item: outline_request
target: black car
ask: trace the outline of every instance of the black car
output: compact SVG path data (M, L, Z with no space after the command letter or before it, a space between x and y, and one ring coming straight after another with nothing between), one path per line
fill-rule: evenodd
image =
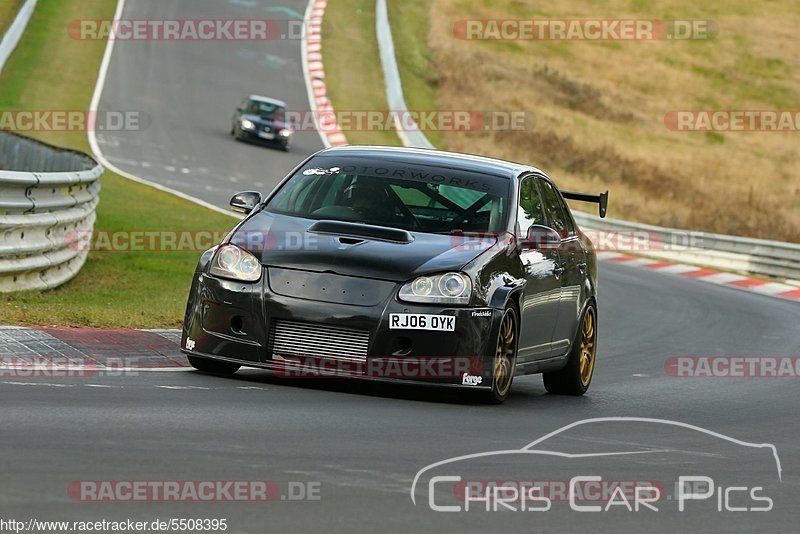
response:
M255 95L251 95L242 101L233 116L230 134L238 140L276 145L288 151L293 133L292 125L287 121L286 114L287 106L285 102L276 99Z
M482 390L490 402L502 402L508 395L514 374L542 373L549 392L580 395L587 391L594 371L597 334L597 266L592 244L579 230L563 198L597 202L604 216L608 196L560 192L549 177L534 167L487 158L431 150L352 146L322 150L299 165L265 200L256 192L239 193L230 200L232 209L248 214L222 244L204 253L197 266L185 316L182 346L194 368L208 372L230 375L243 366L270 368L285 376L351 376L382 380L401 380Z

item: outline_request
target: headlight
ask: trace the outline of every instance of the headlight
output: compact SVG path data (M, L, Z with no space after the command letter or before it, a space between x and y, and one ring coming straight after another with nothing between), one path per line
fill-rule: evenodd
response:
M287 137L291 136L292 132L291 130L287 129L284 128L279 131L279 135L282 137Z
M468 304L471 296L471 279L463 273L453 272L439 275L421 276L406 284L401 288L398 297L402 300L407 302L453 304Z
M255 125L252 121L245 119L244 118L241 122L241 128L246 130L250 130L255 129Z
M251 254L234 245L223 245L218 249L212 261L209 272L214 275L230 279L252 282L260 279L262 268L257 258Z

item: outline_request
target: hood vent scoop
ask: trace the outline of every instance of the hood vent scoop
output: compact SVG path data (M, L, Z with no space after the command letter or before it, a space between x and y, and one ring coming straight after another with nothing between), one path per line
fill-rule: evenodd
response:
M340 242L344 243L341 239L352 238L356 239L361 238L371 239L401 243L410 243L414 240L412 234L405 230L394 228L347 222L326 220L322 220L316 222L308 228L308 232L327 234L335 234L340 236Z
M339 243L343 245L352 246L360 244L366 241L363 239L356 238L350 237L339 237L338 239Z

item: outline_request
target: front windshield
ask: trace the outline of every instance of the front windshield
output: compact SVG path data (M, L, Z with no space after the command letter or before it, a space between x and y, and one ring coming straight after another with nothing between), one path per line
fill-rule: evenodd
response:
M261 101L250 101L250 102L246 110L246 114L257 115L263 118L273 120L283 120L285 109L278 105Z
M413 231L444 234L464 232L488 233L502 232L506 225L508 179L453 169L442 170L437 168L372 166L339 164L319 166L318 158L291 178L268 204L266 209L271 212L318 220L333 220L399 228Z

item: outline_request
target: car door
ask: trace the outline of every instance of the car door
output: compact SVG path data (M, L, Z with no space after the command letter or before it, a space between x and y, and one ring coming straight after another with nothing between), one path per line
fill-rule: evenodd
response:
M586 254L568 208L559 191L549 180L540 177L539 184L542 195L543 205L548 224L562 235L562 244L559 250L559 267L561 283L561 293L558 317L552 341L554 354L565 353L574 340L579 320L581 294L587 271Z
M557 248L549 249L529 249L517 247L527 283L521 301L521 320L518 357L519 364L546 358L552 355L552 339L557 320L560 302L561 282L556 272L559 262L559 254ZM547 225L536 175L521 179L520 185L516 232L518 236L518 243L527 237L528 229L533 225Z

